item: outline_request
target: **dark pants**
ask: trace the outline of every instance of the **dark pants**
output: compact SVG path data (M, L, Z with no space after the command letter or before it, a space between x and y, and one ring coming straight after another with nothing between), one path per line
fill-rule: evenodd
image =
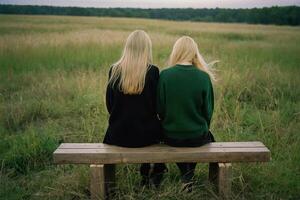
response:
M150 163L142 163L140 169L140 173L142 177L142 185L147 185L149 182L151 178L152 180L154 185L158 187L162 178L163 175L166 170L167 172L167 168L165 164L163 163L155 163L153 168L152 171L151 170L151 166ZM150 174L150 170L151 172Z
M215 141L214 137L210 131L199 138L183 139L165 138L165 143L171 146L178 147L199 147L203 145L211 142L215 142ZM190 182L194 175L194 173L196 166L197 163L188 163L184 162L186 163L176 163L181 173L182 181L186 183L189 182Z

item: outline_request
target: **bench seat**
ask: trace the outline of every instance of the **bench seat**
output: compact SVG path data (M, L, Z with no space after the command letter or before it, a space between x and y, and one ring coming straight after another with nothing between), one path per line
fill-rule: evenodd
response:
M210 163L209 168L209 179L217 185L221 197L227 199L230 197L231 173L231 163L238 162L266 162L270 161L270 151L264 144L258 141L252 142L220 142L210 143L200 147L171 147L163 144L159 144L140 148L130 148L122 147L100 143L63 143L54 151L54 163L59 164L90 164L91 170L91 191L92 199L107 199L112 187L114 187L115 177L115 164L138 163L166 163L185 162Z
M270 160L270 151L263 143L259 142L218 142L214 143L210 143L200 147L172 147L162 144L149 146L141 148L127 148L99 143L62 143L54 153L54 162L58 164L109 164L132 163L155 163L162 162L166 163L173 162L224 162L222 163L231 162L265 162Z

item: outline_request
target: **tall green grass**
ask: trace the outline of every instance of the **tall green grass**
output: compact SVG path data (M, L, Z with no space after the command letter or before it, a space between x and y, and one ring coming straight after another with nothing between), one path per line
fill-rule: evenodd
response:
M221 60L216 66L218 81L215 85L216 106L212 126L212 130L218 141L261 141L269 147L272 153L272 161L264 164L233 164L233 199L299 199L300 183L300 137L298 133L300 128L300 82L299 78L300 50L300 28L292 27L207 23L175 22L138 19L81 17L33 16L0 15L0 164L0 199L89 199L89 175L88 166L76 166L72 165L56 166L52 164L52 153L61 142L101 142L107 126L108 114L105 107L104 96L109 66L120 56L127 35L134 29L145 29L151 36L153 44L154 63L164 69L173 44L179 36L186 34L192 36L197 42L202 53L207 61ZM160 190L139 188L138 165L119 166L117 171L118 183L117 199L217 199L215 188L207 182L207 164L199 164L197 168L196 187L192 193L180 193L181 184L178 170L174 164L167 164L171 171L166 175Z

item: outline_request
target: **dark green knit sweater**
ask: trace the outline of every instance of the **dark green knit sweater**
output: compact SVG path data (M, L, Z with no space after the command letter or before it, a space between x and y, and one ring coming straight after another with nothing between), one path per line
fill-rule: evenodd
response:
M208 74L191 65L177 65L164 70L160 73L160 77L158 89L158 98L157 105L158 113L162 121L164 132L165 135L170 138L181 139L195 138L200 136L205 133L207 133L209 128L214 106L214 97L212 84Z

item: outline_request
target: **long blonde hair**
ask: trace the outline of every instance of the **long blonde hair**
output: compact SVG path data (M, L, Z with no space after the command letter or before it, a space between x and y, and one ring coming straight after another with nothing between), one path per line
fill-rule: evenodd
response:
M189 62L200 69L201 70L205 72L210 76L211 80L215 81L216 79L212 69L209 65L212 65L218 61L213 62L209 64L206 63L203 58L199 52L198 46L197 44L191 37L187 36L181 36L175 43L173 47L173 49L169 59L169 65L173 66L179 63L185 62Z
M127 39L121 58L113 65L110 78L109 80L109 84L115 84L119 78L118 88L125 94L140 94L143 90L145 83L145 79L149 64L152 63L152 43L150 38L146 32L142 30L136 30L130 34Z

